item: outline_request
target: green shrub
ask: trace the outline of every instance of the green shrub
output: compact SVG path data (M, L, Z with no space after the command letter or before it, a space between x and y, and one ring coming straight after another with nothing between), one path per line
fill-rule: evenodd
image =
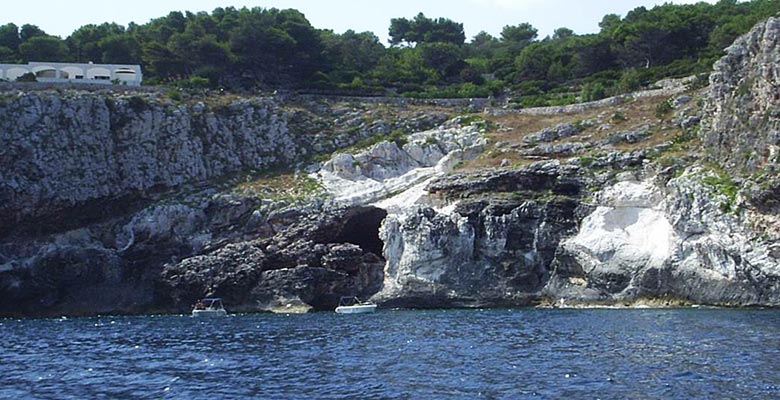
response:
M631 68L624 71L617 85L619 91L625 93L634 91L638 89L642 86L642 76L635 68Z
M718 193L726 197L726 200L720 204L720 209L724 212L730 212L732 211L739 188L729 175L722 171L716 176L708 176L703 179L704 183L710 186Z
M580 133L594 126L594 122L587 120L576 120L573 125L577 130Z
M524 96L536 96L541 95L548 90L546 81L541 81L532 80L528 81L524 81L517 85L516 89Z
M191 76L188 82L189 86L189 87L197 89L205 89L211 87L211 84L209 79L204 77L198 76Z
M108 109L110 113L112 113L116 111L116 104L113 98L106 98L105 101L106 106Z
M182 100L182 96L178 89L174 88L169 88L166 92L167 97L168 97L172 100L178 102Z
M669 101L668 99L663 101L656 106L655 115L660 119L665 119L667 115L671 113L673 111L673 107L670 100Z
M610 120L614 123L622 122L627 120L628 119L622 111L615 111L612 116Z
M596 101L602 99L606 97L606 90L603 84L599 82L595 82L584 85L580 93L581 100L584 102Z
M146 102L143 98L137 96L133 96L128 99L128 103L131 109L137 113L141 113L142 112L148 108L148 106Z
M395 129L397 130L394 130L387 136L386 140L389 141L395 142L398 147L404 147L402 146L409 142L408 141L406 133L399 129Z
M698 89L705 87L709 85L709 74L707 73L701 73L696 75L695 79L689 84L689 89L695 90Z
M538 95L531 96L523 96L518 98L514 98L509 101L512 103L519 104L522 108L541 107L545 107L550 105L548 101L544 96Z
M579 163L582 167L587 168L591 167L595 162L595 158L593 157L587 156L583 156L579 158Z

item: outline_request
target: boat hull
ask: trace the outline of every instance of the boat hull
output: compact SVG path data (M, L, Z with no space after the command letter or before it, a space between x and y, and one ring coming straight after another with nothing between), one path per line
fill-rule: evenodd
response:
M353 314L372 313L376 310L377 306L374 304L369 304L365 305L340 306L335 309L335 312L341 314Z
M223 317L227 315L226 311L223 309L216 310L192 310L192 317L202 318L219 317Z

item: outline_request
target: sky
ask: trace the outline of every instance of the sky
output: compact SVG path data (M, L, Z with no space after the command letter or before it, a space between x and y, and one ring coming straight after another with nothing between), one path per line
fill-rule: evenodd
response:
M624 16L629 11L640 6L651 7L668 2L681 4L698 2L694 0L449 0L254 0L138 0L128 1L84 0L71 2L60 0L14 1L4 0L0 18L0 25L11 22L20 26L27 23L36 25L48 33L65 38L81 25L114 22L125 26L130 22L143 24L154 18L166 15L171 11L211 11L218 7L234 7L293 8L303 12L315 28L330 29L340 34L350 28L358 32L373 31L385 44L388 37L387 33L391 18L402 17L412 19L419 11L432 18L445 17L464 24L467 41L483 30L497 37L504 26L528 22L538 29L540 38L551 34L559 27L567 27L579 34L598 32L598 24L604 15L612 13Z

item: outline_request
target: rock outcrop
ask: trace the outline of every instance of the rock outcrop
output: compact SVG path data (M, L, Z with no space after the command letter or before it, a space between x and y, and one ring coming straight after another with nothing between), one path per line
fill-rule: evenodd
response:
M274 236L227 245L213 252L188 258L179 262L167 264L162 271L158 287L157 301L186 309L195 300L204 294L223 297L237 311L270 311L295 312L334 309L338 304L339 296L352 294L364 297L377 291L382 278L384 262L377 246L378 238L376 233L385 213L378 209L358 207L338 210L313 209L309 208L291 210L282 217L294 223L287 225L282 221L268 220L269 224L281 223L284 229Z
M0 204L0 224L5 234L14 226L45 223L52 231L85 224L87 215L97 219L136 208L148 192L160 192L190 184L205 182L250 168L263 169L278 165L292 163L306 153L308 137L289 133L286 117L274 101L267 99L237 102L218 110L207 110L203 104L187 105L166 104L137 96L121 98L85 94L76 98L66 98L54 93L32 93L1 103L0 113L10 117L0 120Z
M175 102L151 91L126 94L40 91L5 94L0 102L0 170L0 316L157 312L185 312L199 296L222 296L233 311L297 312L332 309L343 294L370 297L384 307L489 307L493 306L627 304L631 303L780 306L780 165L779 19L771 18L735 42L717 64L705 95L675 85L662 131L677 130L678 135L658 135L653 119L645 115L628 129L612 129L605 115L527 133L506 147L485 137L487 123L470 118L451 118L440 106L430 111L406 108L402 100L380 107L305 99L291 106L276 98ZM296 165L294 177L310 187L307 195L272 196L260 177L273 167ZM456 166L475 157L506 157L510 154L539 162L516 164L505 158L499 168L460 170ZM312 156L330 153L376 135L388 139L314 163ZM562 110L516 111L525 117ZM605 102L579 107L587 111L617 103Z
M585 194L585 183L576 176L577 169L563 167L556 163L544 163L520 170L489 173L478 178L463 176L459 179L441 178L429 185L428 190L443 198L468 194L468 198L447 209L417 208L415 212L389 216L382 226L381 236L385 244L384 252L387 262L383 287L372 299L388 307L443 307L516 306L533 304L538 301L540 292L549 278L549 267L561 240L575 232L579 219L580 198Z
M268 168L289 167L317 152L325 152L394 130L427 130L447 118L442 112L424 114L401 103L374 108L305 97L290 104L275 98L232 100L215 98L177 103L156 92L60 92L43 90L8 94L0 103L5 118L0 122L0 296L0 315L47 315L186 311L196 298L209 294L224 295L233 309L251 311L324 309L335 306L339 295L370 295L381 281L381 244L363 239L376 235L384 211L362 208L324 207L316 197L308 204L286 199L262 198L263 192L236 190L240 185L261 176ZM351 215L370 216L368 229ZM334 117L343 121L333 126Z
M456 118L435 129L416 133L404 137L402 142L398 140L381 142L355 154L341 153L324 163L319 171L311 176L319 181L338 203L350 205L372 203L388 198L399 192L407 192L402 198L378 203L380 207L394 211L412 206L419 200L427 183L452 171L454 165L461 161L473 158L484 150L487 141L483 136L485 130L474 124L463 124L461 118Z
M597 208L585 218L578 233L562 243L553 265L552 278L544 293L567 304L608 304L653 300L678 303L721 305L780 305L780 272L776 251L776 239L770 240L750 222L749 213L737 214L724 211L722 205L727 199L706 183L712 172L694 166L683 175L665 182L657 180L638 181L634 175L603 190L597 198Z
M777 47L779 20L771 19L738 40L715 66L701 135L710 161L678 170L675 178L661 165L653 163L649 152L598 159L573 173L563 172L582 164L575 159L569 164L538 163L527 168L464 175L450 175L429 185L427 190L439 200L440 211L424 207L403 216L390 216L383 226L387 263L383 288L373 299L391 306L485 306L518 305L541 302L558 305L627 304L646 301L655 304L780 305L778 234L777 184L775 179L777 122L773 113L778 106L775 67L780 51ZM551 142L579 134L576 126L564 124L526 136L526 143ZM685 115L679 118L682 129L691 129L702 117ZM578 152L542 151L546 155L567 156ZM622 166L606 161L610 158L632 160ZM499 224L492 207L503 204ZM605 168L614 171L608 174L590 172ZM679 101L679 108L691 101L690 96ZM623 141L636 142L632 135L624 135ZM515 247L519 238L525 238L525 246ZM505 193L511 193L515 203L507 202Z
M716 63L710 78L711 83L707 99L709 118L705 119L702 132L705 146L716 161L733 174L746 175L761 171L776 172L780 162L780 87L780 72L777 67L780 57L780 18L771 18L760 23L747 34L737 39L726 51L726 55Z

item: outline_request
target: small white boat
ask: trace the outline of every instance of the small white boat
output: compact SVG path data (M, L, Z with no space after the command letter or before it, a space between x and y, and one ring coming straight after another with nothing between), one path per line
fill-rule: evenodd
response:
M192 312L192 317L223 317L227 315L227 313L220 298L205 298L198 301L194 306Z
M365 302L361 301L356 297L352 296L340 297L339 306L335 310L336 313L345 314L350 314L371 313L375 311L377 307L377 305L370 302Z

